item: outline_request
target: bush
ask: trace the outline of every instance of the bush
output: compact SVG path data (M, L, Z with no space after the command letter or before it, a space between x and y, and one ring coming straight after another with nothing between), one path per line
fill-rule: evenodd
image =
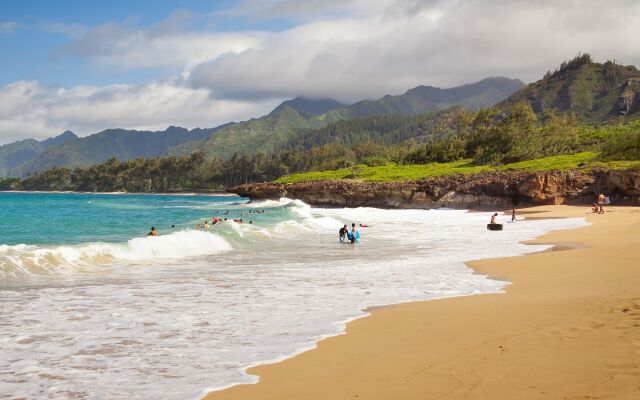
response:
M637 130L622 133L618 135L610 137L604 144L602 148L602 158L606 160L640 160L640 129L635 129Z

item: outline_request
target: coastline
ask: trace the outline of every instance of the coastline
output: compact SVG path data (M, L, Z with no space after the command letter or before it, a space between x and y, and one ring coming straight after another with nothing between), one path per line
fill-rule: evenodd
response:
M590 226L568 230L552 231L526 244L553 244L556 251L546 251L514 257L471 261L466 264L479 273L512 283L505 288L506 294L458 297L402 304L366 310L368 315L347 324L346 333L321 340L316 348L280 362L249 368L247 373L260 375L260 383L239 385L224 390L209 393L205 399L372 398L540 398L550 395L554 398L584 398L588 396L612 395L616 398L635 398L640 395L640 342L636 333L640 330L640 297L632 291L640 285L640 273L632 267L640 262L635 235L640 224L640 209L615 207L603 215L588 214L586 207L544 206L522 210L543 218L587 216Z
M3 190L5 191L0 191L0 193L28 193L51 194L72 194L95 195L138 195L161 196L195 196L236 197L236 194L225 191L194 192L93 192L71 191L44 191L36 190L32 191L24 190Z

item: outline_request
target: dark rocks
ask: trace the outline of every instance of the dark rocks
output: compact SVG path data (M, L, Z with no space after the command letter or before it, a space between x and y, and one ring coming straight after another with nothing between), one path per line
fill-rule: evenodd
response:
M425 179L418 181L373 183L342 180L301 182L293 184L273 183L247 184L230 189L229 191L253 200L268 199L277 199L284 197L299 199L311 205L327 207L353 207L366 206L382 208L434 208L443 206L461 208L506 207L523 204L589 204L593 202L596 195L601 192L612 196L615 203L622 202L640 204L640 172L630 171L595 171L587 173L577 171L565 172L554 171L541 173L508 170L470 175L454 175Z
M639 92L640 92L640 80L636 79L629 79L623 84L622 88L621 93L618 99L617 106L618 115L625 116L631 112Z

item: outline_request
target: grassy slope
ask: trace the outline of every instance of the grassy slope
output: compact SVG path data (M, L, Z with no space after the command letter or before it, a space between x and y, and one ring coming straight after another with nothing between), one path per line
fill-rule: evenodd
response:
M597 161L597 154L592 152L584 152L575 154L555 156L494 167L485 165L480 166L472 164L470 160L464 160L447 163L434 163L423 165L400 165L390 164L383 166L371 167L360 165L354 168L348 168L336 170L312 172L288 175L277 180L277 182L288 183L316 180L347 179L354 179L354 169L358 180L373 182L398 181L416 180L427 177L443 176L454 174L469 174L487 171L506 170L510 169L530 171L571 170L586 170L598 167L604 167L612 169L640 168L640 161L616 161L604 163Z

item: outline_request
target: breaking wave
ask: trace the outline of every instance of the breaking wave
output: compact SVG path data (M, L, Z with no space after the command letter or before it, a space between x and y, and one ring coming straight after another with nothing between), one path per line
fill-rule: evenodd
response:
M226 239L214 233L192 230L185 230L155 237L142 237L134 238L124 243L91 243L50 247L44 247L24 244L9 246L0 244L0 276L17 276L21 274L49 274L71 269L89 269L96 265L103 265L118 262L140 262L161 259L179 259L217 254L223 252L229 251L233 248Z

